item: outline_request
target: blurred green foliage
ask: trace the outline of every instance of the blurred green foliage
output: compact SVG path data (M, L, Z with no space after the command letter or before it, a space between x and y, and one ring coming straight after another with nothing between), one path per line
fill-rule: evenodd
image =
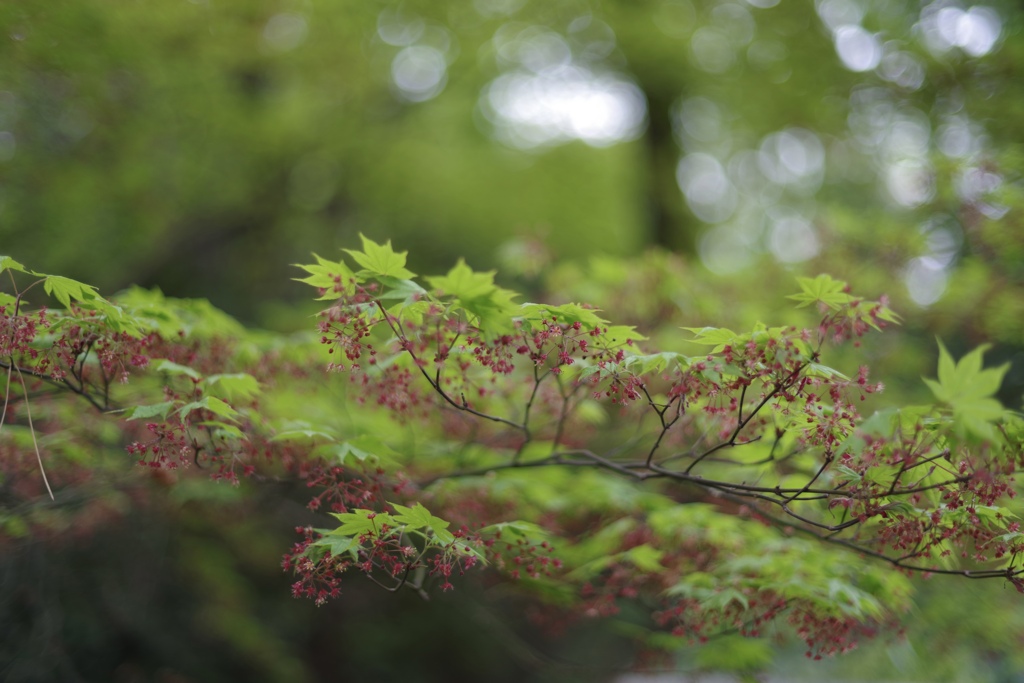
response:
M410 248L416 272L443 272L461 256L480 269L502 264L525 287L552 292L557 301L591 301L617 324L647 323L660 348L671 348L676 325L742 327L775 318L794 273L830 272L872 295L888 292L905 322L899 333L887 333L871 361L874 375L910 403L928 394L919 377L934 374L937 334L958 358L980 342L993 342L989 364L1011 363L1000 398L1018 408L1024 388L1024 154L1020 145L1024 94L1015 82L1024 60L1023 14L1014 2L992 2L978 15L969 4L847 1L792 2L477 0L473 3L220 0L108 3L92 0L0 4L0 238L7 253L38 268L95 283L106 293L134 284L160 287L171 296L201 296L247 321L288 330L308 325L304 288L289 282L312 250L332 258L360 232ZM76 675L102 681L122 662L121 680L176 680L153 662L177 661L196 680L327 680L339 670L358 680L390 680L431 671L429 651L413 665L384 660L382 642L409 628L447 638L482 668L443 674L470 680L487 666L489 680L525 680L521 661L461 615L480 609L471 598L447 600L438 609L358 595L331 616L285 598L285 577L262 572L280 544L267 542L267 524L211 525L210 516L272 520L282 539L303 513L259 499L218 504L223 489L201 489L193 500L164 502L154 516L80 542L37 541L3 554L3 656L27 652L51 669L18 669L14 681L71 679L74 662L93 661ZM872 653L877 675L934 680L1011 680L1018 667L1019 617L999 585L970 586L970 597L949 601L939 580L918 597L922 616L909 627L907 645L877 644L869 652L888 650L889 669ZM599 144L565 135L527 146L487 97L502 74L548 74L560 60L591 75L612 75L639 88L646 102L641 127ZM403 90L395 81L399 56L419 45L443 57L441 89ZM838 37L871 38L847 60L876 58L871 69L845 67ZM623 653L590 633L563 646L578 661L597 647ZM115 512L147 508L112 491L90 493ZM737 648L697 660L712 667L758 655ZM316 663L311 654L338 646L337 660ZM113 441L96 447L122 467ZM429 59L410 73L430 83ZM786 166L785 152L807 156ZM976 42L994 30L988 50ZM648 251L654 243L682 252Z

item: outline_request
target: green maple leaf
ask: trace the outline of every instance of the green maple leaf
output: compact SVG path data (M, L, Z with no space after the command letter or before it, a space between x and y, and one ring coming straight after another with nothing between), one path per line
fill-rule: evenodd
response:
M407 252L394 252L389 239L383 246L360 234L363 246L363 251L345 250L351 257L371 275L391 277L401 279L409 279L415 277L414 273L405 268Z
M330 513L343 524L326 535L330 536L355 537L363 534L374 535L385 525L393 528L396 522L390 515L383 513L377 513L372 510L363 508L358 508L348 513Z
M412 529L426 529L432 531L435 537L442 543L447 544L456 540L453 534L446 530L451 523L433 515L420 503L416 503L412 508L396 504L391 504L396 512L394 519L399 522L405 524Z
M635 327L623 325L612 325L606 327L600 338L606 346L613 347L626 343L629 339L635 342L649 339L635 330Z
M577 303L569 303L560 305L538 304L529 303L522 306L525 320L538 321L548 318L557 318L557 322L565 324L572 324L578 322L590 329L600 326L607 326L608 322L599 316L596 309L587 308Z
M171 375L183 375L187 376L193 380L198 381L202 378L197 371L189 367L175 363L165 359L160 361L155 367L155 371L165 372Z
M237 411L228 404L222 400L213 396L207 396L199 401L189 403L181 407L178 412L182 417L186 416L193 411L199 409L204 409L208 410L216 415L228 420L237 421L240 415Z
M135 406L125 418L131 420L152 418L158 416L162 419L166 419L169 412L177 405L177 401L169 401L151 405Z
M25 273L30 273L22 264L10 257L5 255L0 255L0 273L6 270L10 270Z
M622 558L629 561L640 570L644 572L654 573L662 570L661 561L665 554L663 550L658 549L648 544L643 544L634 547L621 554Z
M342 262L333 262L313 254L317 261L315 265L294 264L311 274L304 278L294 278L295 280L326 291L318 300L325 300L341 298L342 291L335 291L335 287L340 284L343 288L354 276L349 267Z
M67 308L70 308L72 299L81 302L86 302L101 299L95 287L61 276L47 276L44 282L44 289L46 293L52 295Z
M991 423L1002 417L1004 410L999 401L993 398L1010 366L1009 362L996 368L982 369L982 358L989 345L980 346L966 355L956 364L943 344L939 341L938 381L924 378L925 382L939 401L948 405L952 408L957 427L961 431L965 430L986 439L993 439L997 435Z
M474 271L461 258L456 265L444 276L428 278L429 285L444 295L453 296L461 307L472 316L476 317L481 329L492 334L511 330L511 317L517 310L512 300L517 294L493 284L495 271L480 272Z
M683 327L684 330L694 333L695 337L689 341L692 343L713 346L712 353L717 353L723 350L728 345L737 345L741 344L745 341L744 337L726 328L702 327L704 328Z
M814 279L802 277L796 279L802 290L799 294L790 295L786 297L799 301L798 308L807 306L813 303L820 302L833 309L837 309L841 306L850 302L853 298L845 291L847 286L845 282L836 280L825 274L821 274Z
M450 295L462 300L471 300L488 297L498 288L493 281L496 271L477 272L472 270L461 257L457 263L445 276L429 277L427 279L431 286L446 295Z
M252 376L246 373L215 374L203 379L203 385L206 390L229 400L248 399L261 392L258 381Z
M296 428L278 432L270 441L307 440L323 439L332 442L336 441L336 437L329 433L312 429Z
M677 352L667 351L653 354L631 356L624 361L624 365L629 368L635 368L639 374L656 373L661 373L667 370L671 371L688 368L691 362L689 358Z
M364 434L332 447L330 451L343 463L364 462L369 461L377 464L393 462L402 455L390 447L379 438L370 434Z
M358 551L360 547L356 538L352 537L332 537L328 536L321 539L312 544L314 546L326 548L334 558L347 554L354 560L358 558Z

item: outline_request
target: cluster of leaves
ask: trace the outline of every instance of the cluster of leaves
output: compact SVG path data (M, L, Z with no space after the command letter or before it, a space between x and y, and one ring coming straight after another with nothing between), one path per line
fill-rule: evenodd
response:
M1001 505L1014 494L1011 475L1020 462L1019 418L1004 411L992 397L1006 368L981 370L981 348L955 365L944 350L934 390L940 405L888 409L863 420L855 405L881 388L862 366L849 376L820 362L825 346L843 344L898 321L885 303L852 296L845 284L825 276L800 280L801 291L790 298L820 314L816 327L757 327L746 334L718 328L691 329L694 343L711 347L708 355L689 356L672 350L649 354L639 347L645 338L632 327L613 326L585 305L514 304L514 294L493 284L493 273L475 273L461 262L444 277L427 278L428 290L414 282L402 254L364 239L364 252L349 252L361 269L320 259L304 280L334 304L322 313L321 342L347 357L330 369L349 373L364 399L392 408L402 420L443 419L447 438L471 442L456 472L442 470L421 481L426 496L438 489L442 506L460 505L460 495L493 497L504 489L491 476L511 483L513 471L528 468L513 497L534 502L530 513L569 541L568 558L592 542L592 526L580 523L617 497L593 482L579 485L588 501L568 510L561 490L536 499L542 477L535 469L590 470L650 484L631 494L631 505L602 511L620 533L595 556L580 555L562 582L587 581L587 599L576 605L582 614L611 614L620 598L642 595L667 602L659 621L680 637L732 629L751 634L783 612L806 638L814 655L848 648L856 628L900 607L905 596L901 583L852 578L839 569L850 562L822 563L836 572L810 582L789 558L784 580L768 571L764 557L783 555L778 549L752 554L736 549L740 562L722 562L717 553L670 551L672 540L654 535L646 544L636 540L651 534L651 507L691 511L694 501L715 500L716 509L866 554L902 570L1007 577L1020 586L1016 514ZM709 577L696 598L687 581L695 575ZM779 590L780 583L810 591L802 597ZM694 539L702 524L683 525ZM743 538L750 546L749 522ZM843 600L836 595L871 598Z
M1022 464L1023 421L992 399L1007 368L982 369L982 348L955 362L942 347L937 380L928 380L937 404L886 409L863 418L856 406L882 388L863 366L848 375L824 363L823 355L898 321L885 302L861 299L827 275L799 280L800 292L790 297L815 320L807 325L759 326L744 332L708 327L688 329L693 354L651 348L636 327L613 324L587 304L516 303L517 295L461 261L445 275L417 282L402 253L364 238L361 250L347 251L356 267L318 257L303 279L326 303L313 336L287 339L247 331L206 304L168 300L158 293L132 290L110 302L82 283L32 272L6 257L2 268L31 282L1 301L0 362L9 374L0 442L6 517L40 492L26 482L52 480L55 498L75 489L94 463L49 457L36 443L94 439L113 414L118 428L113 435L140 464L173 480L189 465L236 484L244 477L305 482L310 510L331 513L338 526L304 525L283 566L296 574L293 593L322 603L338 595L354 572L391 591L453 588L453 577L483 565L556 610L545 612L548 625L620 615L623 602L645 605L647 617L624 624L649 644L667 648L735 632L747 637L796 633L814 657L845 651L862 635L894 623L910 603L907 576L917 572L1007 579L1024 593L1023 536L1013 507L1015 470ZM26 307L25 295L39 283L64 306L60 311ZM69 427L67 401L91 403L93 417ZM22 514L22 533L36 522Z

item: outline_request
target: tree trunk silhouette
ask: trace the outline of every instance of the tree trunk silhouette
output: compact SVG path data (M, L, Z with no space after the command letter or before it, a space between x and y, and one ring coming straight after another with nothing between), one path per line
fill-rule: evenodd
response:
M650 241L655 245L692 256L696 254L696 223L685 209L681 192L676 179L676 170L680 152L673 133L672 107L679 94L665 87L660 87L652 83L640 83L647 97L648 109L648 124L644 139L647 162L647 204Z

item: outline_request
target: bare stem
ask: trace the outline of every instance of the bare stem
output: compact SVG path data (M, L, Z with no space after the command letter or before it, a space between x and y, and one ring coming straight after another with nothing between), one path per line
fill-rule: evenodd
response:
M25 404L29 428L37 460L43 481L51 500L54 500L54 495L48 480L43 463L40 450L37 441L31 411L30 402L28 399L28 390L20 369L15 366L18 372L20 381L25 397Z

